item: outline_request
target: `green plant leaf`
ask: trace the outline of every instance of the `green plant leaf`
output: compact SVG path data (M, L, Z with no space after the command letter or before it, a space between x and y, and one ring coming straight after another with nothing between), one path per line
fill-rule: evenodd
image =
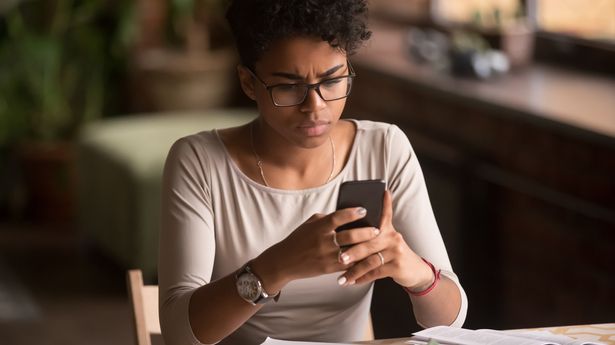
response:
M119 17L131 18L128 10L133 8L133 4L127 5L123 2L109 2L105 0L78 1L74 0L56 0L52 5L46 0L29 0L7 9L3 18L7 29L4 36L0 35L0 66L4 66L0 75L0 145L6 145L26 136L37 139L52 140L69 136L75 133L81 124L101 115L108 101L106 91L110 82L109 70L121 70L117 64L124 61L129 43L118 43L119 30L109 25L109 21L119 21ZM49 17L49 23L39 21Z

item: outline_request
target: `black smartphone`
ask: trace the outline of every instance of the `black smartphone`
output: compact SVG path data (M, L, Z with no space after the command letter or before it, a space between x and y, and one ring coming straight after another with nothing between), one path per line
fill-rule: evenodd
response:
M382 211L382 203L386 185L384 180L361 180L357 181L348 181L343 183L340 187L337 204L337 210L341 209L355 207L363 207L368 211L365 217L356 221L342 225L336 229L337 232L350 229L364 227L380 227L380 223Z

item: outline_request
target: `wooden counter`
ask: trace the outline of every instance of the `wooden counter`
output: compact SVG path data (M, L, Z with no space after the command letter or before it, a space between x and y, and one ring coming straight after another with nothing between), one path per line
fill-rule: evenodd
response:
M537 64L488 81L482 81L466 78L457 78L433 69L428 66L414 63L410 57L405 40L406 32L398 27L373 25L374 34L368 44L358 55L353 58L353 62L369 68L387 78L400 80L411 87L419 88L426 92L431 92L441 97L450 97L460 102L468 102L475 106L499 111L493 115L514 116L519 120L580 136L585 136L587 140L595 140L615 147L615 80L611 78ZM362 84L363 78L360 74L357 83Z

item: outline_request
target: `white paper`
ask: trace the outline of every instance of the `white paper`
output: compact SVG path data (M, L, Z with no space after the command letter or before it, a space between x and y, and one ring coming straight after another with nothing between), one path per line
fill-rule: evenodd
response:
M261 344L264 345L353 345L349 343L334 343L314 342L292 341L282 340L270 338L269 337Z
M443 326L437 326L413 334L423 339L433 339L442 342L463 345L601 345L601 343L578 340L564 336L560 336L549 333L533 331L515 332L505 332L493 330L473 330Z
M455 344L472 345L542 345L545 343L531 339L525 339L511 336L496 334L489 332L479 332L466 329L442 326L429 328L414 334L417 336Z
M533 331L529 330L516 330L512 331L504 331L504 332L512 335L552 342L563 345L605 345L599 342L594 342L586 340L580 340L576 339L563 335L554 334L548 331L544 330L537 330Z

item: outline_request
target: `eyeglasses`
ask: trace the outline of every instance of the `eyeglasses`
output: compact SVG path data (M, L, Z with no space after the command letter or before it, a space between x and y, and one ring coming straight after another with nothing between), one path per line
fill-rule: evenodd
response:
M304 102L310 89L314 89L321 98L325 101L332 101L342 99L348 97L351 91L353 78L356 76L350 62L348 62L349 75L326 79L314 84L299 83L291 84L278 84L269 86L261 79L250 68L246 68L254 78L260 82L265 87L269 93L272 101L275 106L282 107L296 106Z

